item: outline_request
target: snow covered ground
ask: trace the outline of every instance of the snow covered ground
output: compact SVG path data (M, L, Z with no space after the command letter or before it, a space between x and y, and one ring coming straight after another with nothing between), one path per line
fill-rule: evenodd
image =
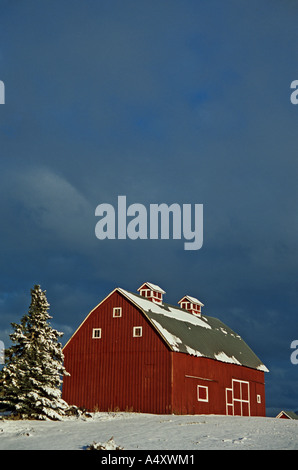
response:
M83 450L94 442L106 443L113 435L116 444L127 450L207 450L223 449L268 450L289 450L298 449L298 420L287 420L272 418L248 417L234 417L210 415L179 416L173 415L159 415L128 413L95 413L89 418L68 418L58 422L48 421L16 421L0 420L0 450Z

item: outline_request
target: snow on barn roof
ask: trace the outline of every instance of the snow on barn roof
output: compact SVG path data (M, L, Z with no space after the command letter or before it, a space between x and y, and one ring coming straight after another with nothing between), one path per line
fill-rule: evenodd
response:
M259 370L269 372L266 367L244 341L241 337L219 320L216 318L204 315L199 317L192 314L183 309L165 303L157 304L137 294L132 293L121 288L117 288L118 291L137 306L145 315L159 333L164 339L172 351L184 353L200 357L206 357L220 361L244 366Z
M188 299L189 301L189 302L200 305L200 306L204 306L204 304L197 299L188 295L185 296L181 299L180 300L178 303L179 304L183 301L181 300Z
M165 291L162 289L157 285L153 284L149 282L144 282L146 283L143 283L141 287L138 290L138 291L142 289L141 288L145 285L147 286L152 290L159 292L163 294L165 294Z

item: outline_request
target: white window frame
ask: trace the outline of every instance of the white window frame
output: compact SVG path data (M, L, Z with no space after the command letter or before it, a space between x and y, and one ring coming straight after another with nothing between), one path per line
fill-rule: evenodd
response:
M148 298L150 295L150 289L141 289L140 293L141 295L142 296L146 298Z
M92 339L101 339L101 328L93 328L92 333Z
M231 388L227 388L225 389L226 399L226 415L234 415L233 397L233 389ZM231 400L228 400L228 393L231 397ZM229 409L232 412L230 413L229 414Z
M113 310L113 318L118 318L122 317L122 307L114 307ZM117 312L120 314L115 313Z
M198 385L197 386L197 400L203 402L209 402L208 386ZM206 398L200 398L200 392L199 394L200 389L205 389L206 393Z
M257 403L260 404L261 402L261 395L259 394L257 394Z
M133 329L133 337L142 337L142 326L134 326ZM140 334L137 334L137 333L139 329Z

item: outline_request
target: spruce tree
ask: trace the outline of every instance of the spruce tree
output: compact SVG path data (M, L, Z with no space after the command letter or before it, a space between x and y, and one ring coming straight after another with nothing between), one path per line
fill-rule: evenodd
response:
M67 373L63 365L63 358L62 345L58 340L63 334L54 329L50 326L49 321L52 317L48 314L49 304L46 298L46 292L41 290L40 285L35 285L31 292L31 302L28 313L21 319L20 324L12 323L14 331L10 336L13 345L5 351L5 364L0 374L0 385L3 393L0 399L0 407L7 410L23 419L61 419L69 407L61 397L60 387L63 375Z

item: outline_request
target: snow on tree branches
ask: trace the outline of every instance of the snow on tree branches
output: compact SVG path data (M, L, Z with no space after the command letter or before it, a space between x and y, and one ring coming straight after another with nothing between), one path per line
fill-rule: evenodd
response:
M12 323L14 331L10 336L13 345L5 351L5 364L0 374L0 384L1 388L0 407L23 419L51 419L60 420L67 412L69 406L61 397L60 387L63 375L68 375L62 363L64 359L61 343L57 340L64 334L50 327L49 321L52 317L48 314L49 304L46 298L46 292L41 290L40 285L35 285L31 292L31 302L28 313L22 317L20 324Z

